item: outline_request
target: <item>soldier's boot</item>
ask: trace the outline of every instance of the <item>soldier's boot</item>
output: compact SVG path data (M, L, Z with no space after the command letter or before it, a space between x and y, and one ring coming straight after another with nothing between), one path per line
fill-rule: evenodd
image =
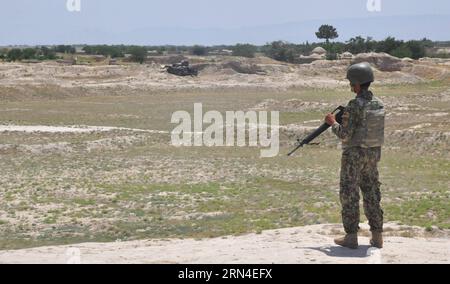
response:
M381 248L379 249L383 248L383 240L382 233L380 232L372 232L372 237L370 241L370 244L372 247Z
M338 238L334 240L335 244L339 245L340 246L352 249L357 249L358 247L358 238L356 233L352 234L348 234L345 236L341 238Z

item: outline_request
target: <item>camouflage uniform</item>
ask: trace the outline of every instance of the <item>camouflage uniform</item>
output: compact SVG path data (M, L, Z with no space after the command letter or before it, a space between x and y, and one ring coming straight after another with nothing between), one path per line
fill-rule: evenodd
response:
M359 192L360 188L363 196L364 211L373 232L383 232L383 212L380 206L381 197L379 177L377 165L380 160L381 152L381 146L384 140L384 107L378 99L374 98L372 93L366 90L359 94L356 99L351 100L345 110L341 124L335 123L332 128L333 132L342 140L343 150L341 165L340 190L340 199L342 207L342 217L345 230L347 234L353 234L358 232L360 219L359 204L360 197Z

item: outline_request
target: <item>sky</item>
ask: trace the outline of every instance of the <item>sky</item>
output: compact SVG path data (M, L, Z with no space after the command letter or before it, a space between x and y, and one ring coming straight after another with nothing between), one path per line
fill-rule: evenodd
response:
M361 32L366 20L374 37L381 37L394 34L399 37L426 37L437 40L450 40L450 1L444 0L421 1L417 0L370 0L381 2L381 11L367 11L367 0L316 0L312 1L292 0L126 0L0 0L2 15L0 19L0 45L27 44L94 43L155 44L226 44L246 41L257 44L283 38L274 38L283 33L282 28L288 25L291 31L284 34L287 40L301 42L314 40L314 30L322 23L334 24L341 28L342 41ZM68 1L81 1L81 11L70 12L66 6ZM395 18L402 19L396 25Z

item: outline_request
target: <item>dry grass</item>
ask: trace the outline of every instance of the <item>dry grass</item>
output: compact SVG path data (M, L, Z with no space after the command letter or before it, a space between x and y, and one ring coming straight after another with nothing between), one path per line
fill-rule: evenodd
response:
M208 237L259 231L267 229L321 223L339 222L338 181L340 151L335 138L329 133L320 139L322 145L304 148L296 157L288 159L283 155L291 149L292 137L283 132L281 156L271 159L259 159L259 148L175 148L170 145L170 135L118 131L78 134L62 133L1 133L0 158L0 249L86 241L107 241L160 237ZM281 110L281 124L304 125L303 121L321 119L327 110L322 104L331 106L343 104L352 97L345 88L332 89L294 88L284 91L247 88L176 91L127 89L110 92L103 88L91 89L84 93L82 88L41 87L19 88L1 87L0 123L20 125L77 125L110 126L169 131L174 127L170 123L171 114L177 110L193 111L193 103L202 102L205 110L249 110L268 100L278 100L277 106L267 106L266 110ZM449 139L450 86L448 82L434 81L413 85L374 86L374 90L385 102L390 114L387 128L388 138L380 168L383 184L383 201L387 220L425 227L437 226L444 229L450 229L449 154ZM310 103L309 107L299 111L291 104L298 101ZM21 96L24 89L29 90L29 95ZM422 128L410 128L420 124L427 125ZM315 121L306 125L315 126Z

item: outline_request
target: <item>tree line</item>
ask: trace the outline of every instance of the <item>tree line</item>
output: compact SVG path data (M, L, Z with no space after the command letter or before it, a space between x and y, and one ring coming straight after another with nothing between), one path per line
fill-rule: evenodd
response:
M263 53L270 57L280 61L293 62L301 55L306 55L311 53L314 48L320 46L324 48L327 52L326 58L330 60L335 60L340 53L349 52L353 54L372 52L384 52L396 57L403 58L407 57L414 59L418 59L426 56L426 49L434 46L433 42L427 39L406 41L398 40L393 37L389 37L384 40L376 41L369 37L365 38L358 36L344 43L340 42L312 43L297 44L281 41L276 41L262 47Z
M296 44L283 41L275 41L262 46L246 44L207 46L196 45L192 46L173 46L169 45L163 46L105 45L87 45L82 48L83 52L88 55L100 55L112 58L120 58L129 55L130 60L136 62L143 63L147 57L152 55L173 54L190 54L200 56L204 56L226 50L228 55L253 58L258 52L279 61L290 62L294 63L302 55L308 55L315 47L322 46L327 52L326 59L331 60L337 59L338 55L344 52L349 52L353 54L372 52L384 52L400 58L408 57L414 59L418 59L427 56L427 48L432 48L439 44L427 39L405 41L390 37L377 41L370 37L365 38L361 36L354 37L345 42L330 42L339 37L337 29L330 25L322 25L315 34L318 39L324 39L326 42L316 43L308 43ZM68 45L57 45L59 46L48 47L44 46L31 48L16 48L0 50L0 59L8 61L33 60L52 60L62 57L58 54L75 54L76 50L74 46Z

